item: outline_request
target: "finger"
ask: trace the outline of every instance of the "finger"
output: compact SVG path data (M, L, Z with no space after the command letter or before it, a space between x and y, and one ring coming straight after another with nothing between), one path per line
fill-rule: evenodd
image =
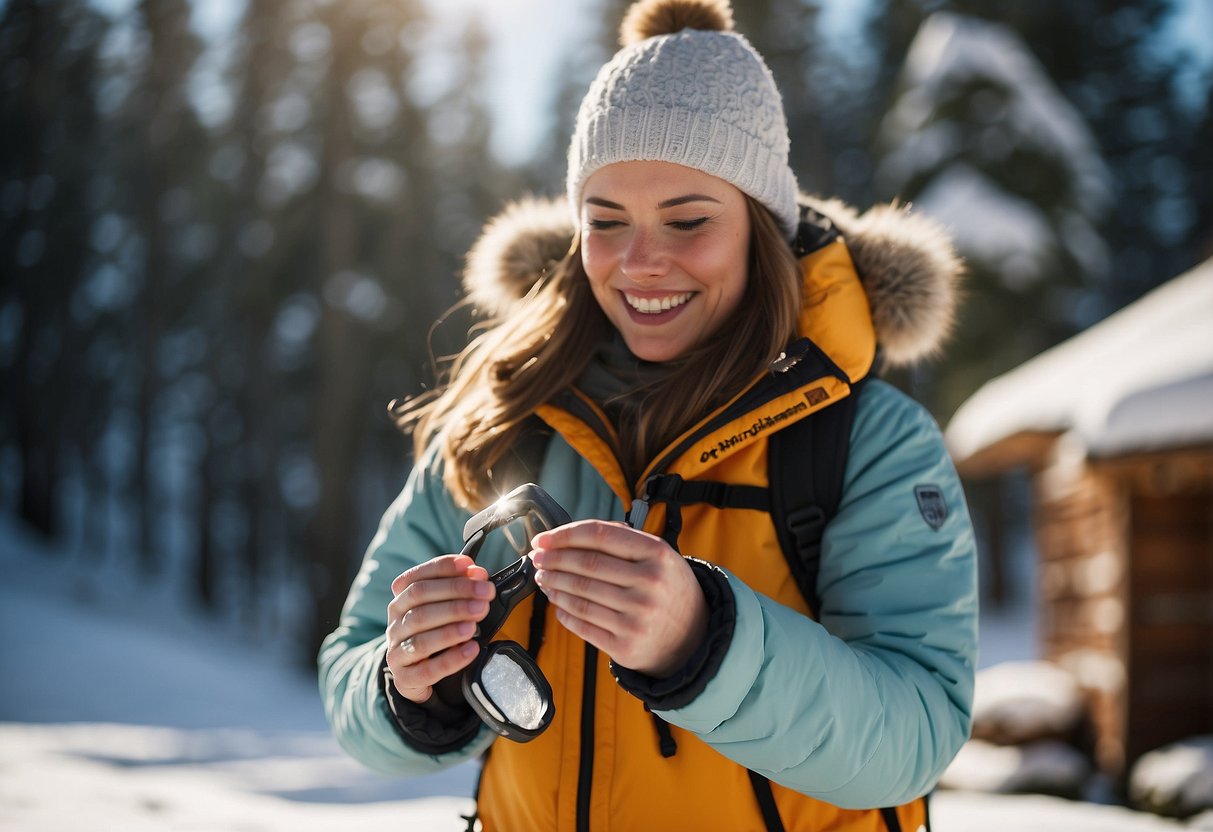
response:
M460 599L452 601L423 605L408 609L399 618L394 617L387 630L388 636L394 643L424 632L455 623L468 622L474 625L488 613L489 603L483 600Z
M643 574L648 571L638 567L636 562L620 558L612 554L592 549L561 549L536 549L532 554L532 559L537 569L554 573L567 573L587 579L604 582L620 587L632 587L644 579Z
M628 594L625 587L632 585L623 579L617 583L571 569L566 571L543 569L538 569L535 575L536 582L547 595L554 591L582 598L619 612L624 612L630 607Z
M632 528L625 524L598 520L587 520L574 522L536 535L532 541L532 548L540 550L575 548L601 551L627 560L638 561L658 556L670 547L661 538Z
M610 633L621 632L623 616L620 612L586 598L568 593L553 590L545 592L553 606L581 621Z
M475 632L476 626L472 621L461 621L409 635L392 643L388 651L397 653L394 657L389 656L389 665L393 658L400 667L407 667L425 661L447 649L468 641Z
M429 698L430 693L429 689L439 681L461 671L471 663L479 651L479 644L474 641L468 641L460 645L448 649L427 660L408 666L393 663L389 658L389 667L392 672L393 681L400 693L413 701L422 702Z
M391 587L394 595L399 594L406 586L417 581L441 578L463 576L469 575L469 569L474 568L484 572L483 567L476 567L474 561L466 555L455 554L437 557L415 566L396 577L393 581Z
M389 613L393 618L403 616L408 610L430 604L435 604L462 599L488 601L495 596L495 586L486 578L458 577L427 579L408 584L389 604Z
M556 613L557 620L569 631L613 658L617 648L617 638L608 630L576 616L566 610L557 608Z

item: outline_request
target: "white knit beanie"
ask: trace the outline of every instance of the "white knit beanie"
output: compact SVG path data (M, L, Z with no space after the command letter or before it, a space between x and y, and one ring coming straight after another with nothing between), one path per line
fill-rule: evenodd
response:
M586 181L597 169L621 161L664 161L690 167L723 179L769 208L788 238L794 237L798 221L797 184L789 165L788 130L780 96L766 63L743 36L732 31L731 11L725 0L641 0L632 6L622 28L623 48L600 71L581 104L568 154L567 195L579 223L581 194Z

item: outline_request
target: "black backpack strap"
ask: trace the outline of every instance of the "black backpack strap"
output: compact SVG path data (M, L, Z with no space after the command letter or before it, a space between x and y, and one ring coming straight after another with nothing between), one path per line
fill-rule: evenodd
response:
M851 386L851 394L805 419L773 434L768 441L768 488L703 481L686 481L674 474L657 475L647 480L629 518L638 527L652 502L664 502L667 506L667 521L663 536L675 549L681 527L681 505L704 502L720 508L745 508L769 512L788 565L814 615L821 607L817 584L822 534L828 522L836 515L841 500L852 428L862 381Z
M764 821L764 826L768 832L784 832L785 828L780 817L769 780L756 772L746 769ZM904 832L895 807L885 807L878 810L883 820L888 832ZM928 816L927 830L930 829Z
M663 537L676 549L681 525L681 505L705 502L719 508L743 508L770 512L788 566L812 611L816 614L820 605L817 583L822 536L826 525L835 515L840 504L860 382L852 385L850 395L771 436L768 451L768 489L717 482L685 481L678 475L658 475L647 480L629 515L629 521L640 527L651 503L663 501L668 509ZM785 832L768 779L749 769L751 784L768 832ZM901 832L895 810L882 808L881 813L891 832Z
M491 747L481 755L481 765L477 775L472 797L473 805L471 812L466 815L460 815L459 817L466 822L465 832L475 832L479 817L478 802L484 775L484 771L488 761Z
M771 513L781 547L799 587L814 614L819 612L820 597L817 591L817 577L820 561L822 536L826 525L836 514L840 503L857 400L862 383L852 386L850 395L787 428L772 435L769 440L768 473L771 491Z
M853 385L849 396L771 436L768 452L768 470L770 493L770 510L783 553L802 593L814 614L818 613L820 602L817 586L822 536L826 525L836 514L841 500L852 427L860 385ZM783 830L769 782L751 770L749 775L768 830ZM895 812L881 809L881 813L891 832L901 832Z
M747 769L753 790L761 812L767 832L784 832L785 828L783 824L776 805L770 783L768 779L752 770Z

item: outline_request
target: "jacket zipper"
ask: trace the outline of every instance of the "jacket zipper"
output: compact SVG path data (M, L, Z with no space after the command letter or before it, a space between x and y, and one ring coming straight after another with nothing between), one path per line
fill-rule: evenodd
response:
M593 776L595 728L595 699L598 650L587 642L585 645L580 733L579 771L578 775L576 832L590 832L590 804Z
M581 702L579 747L579 761L576 803L576 832L589 832L594 762L596 687L598 649L587 642L584 647L583 684ZM571 392L560 400L560 406L589 426L594 433L607 444L617 459L619 454L613 430L597 409L577 394Z

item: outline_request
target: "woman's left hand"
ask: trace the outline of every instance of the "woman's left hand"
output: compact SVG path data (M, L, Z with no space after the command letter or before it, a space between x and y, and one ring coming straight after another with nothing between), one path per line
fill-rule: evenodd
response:
M536 581L556 608L557 619L575 634L609 655L619 665L656 677L667 676L683 665L705 637L709 613L703 591L686 560L662 539L620 523L592 520L576 522L537 535L532 541L532 558L537 568Z

